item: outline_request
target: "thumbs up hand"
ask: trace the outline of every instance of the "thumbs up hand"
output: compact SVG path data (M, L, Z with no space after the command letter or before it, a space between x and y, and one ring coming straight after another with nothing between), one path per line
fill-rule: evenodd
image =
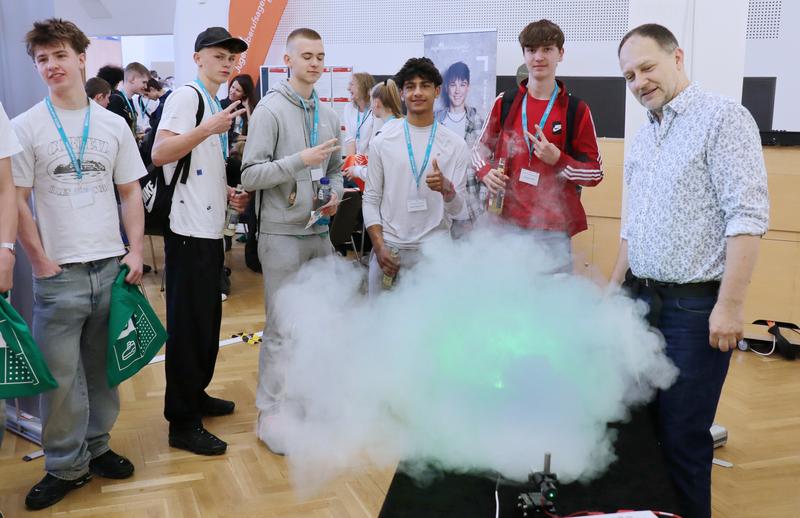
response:
M426 176L426 185L432 190L441 193L446 202L452 200L455 195L453 185L443 174L435 157L432 162L432 172Z

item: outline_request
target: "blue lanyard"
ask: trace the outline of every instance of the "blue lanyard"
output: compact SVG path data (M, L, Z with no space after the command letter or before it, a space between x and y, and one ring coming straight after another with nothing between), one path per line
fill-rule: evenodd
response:
M220 103L216 96L212 97L202 82L198 78L194 81L201 89L205 96L211 109L212 115L213 115L223 110ZM224 162L227 162L228 156L228 136L227 131L218 135L222 150Z
M430 157L435 136L437 130L438 122L434 121L432 129L429 138L423 162L421 168L417 170L417 166L411 142L409 126L407 119L404 122L405 138L410 162L412 175L416 182L418 188L419 188L421 176L427 168Z
M526 92L522 108L522 118L523 136L528 147L529 151L529 161L531 160L533 153L533 145L525 132L528 131L528 119L527 115L528 93ZM556 84L547 106L539 123L539 127L544 131L544 126L550 114L552 108L559 92L559 86Z
M305 121L307 125L311 126L310 141L310 147L315 147L317 144L319 132L319 100L316 91L313 91L312 96L314 112L313 121L313 126L309 119L308 108L303 98L299 95L295 94L303 107L305 114Z
M146 104L143 102L141 94L140 97L138 99L138 103L141 111L141 115L143 116L146 115Z
M371 109L369 109L364 115L363 121L361 118L361 112L357 112L357 123L356 140L357 142L360 138L360 132L361 128L371 113Z
M121 95L125 101L132 115L134 122L138 118L138 114L124 92L120 92Z
M65 132L62 124L54 108L49 96L45 98L45 103L71 161L72 165L76 172L78 179L81 180L83 175L82 170L82 165L89 134L91 103L87 106L84 122L82 138L78 157L76 157L75 152L70 143Z

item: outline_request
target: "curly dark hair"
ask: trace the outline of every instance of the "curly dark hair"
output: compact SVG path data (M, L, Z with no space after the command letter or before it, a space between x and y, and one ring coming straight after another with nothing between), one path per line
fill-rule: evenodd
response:
M116 89L119 84L124 78L124 71L121 67L113 65L105 65L99 69L96 76L108 82L112 89Z
M418 77L432 82L437 87L441 86L443 82L441 74L432 61L429 58L424 57L420 58L409 58L393 78L401 91L404 87L404 83Z

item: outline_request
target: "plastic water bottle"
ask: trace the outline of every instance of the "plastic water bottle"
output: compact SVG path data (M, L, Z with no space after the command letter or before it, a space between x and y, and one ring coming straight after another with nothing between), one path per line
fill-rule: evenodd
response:
M234 208L232 206L231 202L229 201L227 206L225 226L223 230L223 235L231 237L235 235L239 219L239 212ZM243 188L240 183L236 188L236 194L238 195L243 192Z
M384 289L392 289L396 276L390 276L384 273L382 281L382 285ZM400 254L398 248L391 248L391 256L396 262L399 258Z
M322 177L319 182L320 184L315 199L314 210L318 209L330 202L332 196L332 192L329 179L326 177ZM318 225L328 225L331 219L327 216L322 216L317 222Z
M504 202L505 192L505 188L500 188L493 194L489 193L488 210L490 213L498 215L502 214ZM500 158L496 168L499 174L504 175L505 173L505 158Z

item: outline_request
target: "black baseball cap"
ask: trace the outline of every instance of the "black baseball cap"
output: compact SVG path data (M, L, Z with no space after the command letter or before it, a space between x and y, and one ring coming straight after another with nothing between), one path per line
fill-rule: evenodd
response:
M199 51L204 48L211 47L222 47L236 54L242 53L248 49L248 45L244 40L233 37L224 27L209 27L198 35L195 44L195 52Z

